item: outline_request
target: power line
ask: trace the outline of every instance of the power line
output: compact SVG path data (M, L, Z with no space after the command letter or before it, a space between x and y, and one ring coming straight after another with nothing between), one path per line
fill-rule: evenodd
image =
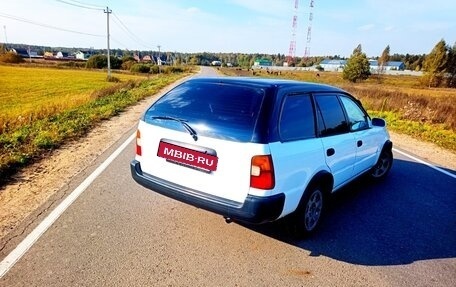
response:
M121 46L125 47L126 50L130 50L128 48L128 46L121 42L111 36L110 39L115 42Z
M142 40L131 31L115 13L111 12L111 14L116 18L111 18L131 39L142 46L146 48L151 49L152 45L151 45L147 43ZM98 10L105 11L103 7L86 3L80 2L82 1L70 0L57 0L55 1L59 2L77 7L82 8L94 10Z
M66 0L68 1L62 0L55 0L58 2L65 3L63 4L71 5L77 7L86 9L103 11L104 8L103 7L94 5L88 4L81 2L73 0ZM72 2L67 2L70 1Z
M130 30L121 20L115 13L112 13L116 20L113 21L118 25L127 33L130 38L142 46L146 48L152 49L151 46L153 46L143 41Z
M91 36L96 37L104 37L104 35L95 34L77 31L58 27L40 23L23 18L7 14L1 13L0 12L0 17L2 17L7 18L26 23L32 24L34 25L43 27L62 31L67 32L78 34Z
M69 1L74 2L82 5L95 7L97 8L104 9L104 6L89 4L91 3L85 3L80 1L72 0L66 0Z

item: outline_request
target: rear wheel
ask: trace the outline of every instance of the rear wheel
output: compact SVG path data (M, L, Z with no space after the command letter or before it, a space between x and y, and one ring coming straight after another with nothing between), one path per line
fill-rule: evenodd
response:
M321 220L322 215L325 202L325 198L322 189L318 186L308 189L301 202L300 205L294 213L290 219L289 226L289 230L292 235L296 236L301 237L309 235L314 232L317 228Z
M390 150L386 150L384 149L381 153L379 158L377 162L370 172L370 177L376 180L379 180L385 178L392 166L393 160L393 156L391 151Z

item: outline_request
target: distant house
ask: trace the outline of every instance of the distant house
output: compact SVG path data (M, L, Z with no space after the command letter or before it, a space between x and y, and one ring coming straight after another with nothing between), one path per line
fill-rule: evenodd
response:
M151 56L149 55L145 55L142 59L143 62L152 62L153 61Z
M55 58L61 59L65 59L69 58L69 53L67 52L62 52L60 51L55 54Z
M29 48L28 49L22 48L18 48L14 49L14 48L10 51L24 58L38 58L42 57L38 55L38 52L34 51Z
M156 61L158 65L167 65L168 63L164 60L163 60L159 57L157 57Z
M29 57L29 53L27 49L21 48L13 48L11 51L16 54L20 56L25 58Z
M254 67L268 67L272 66L272 61L268 59L256 59L254 62Z
M55 56L54 52L44 52L44 58L49 59L55 58Z
M83 60L88 60L92 55L93 54L89 51L83 50L79 50L81 51L77 51L74 55L76 59Z
M222 62L217 60L213 61L211 63L212 66L221 66L222 64Z

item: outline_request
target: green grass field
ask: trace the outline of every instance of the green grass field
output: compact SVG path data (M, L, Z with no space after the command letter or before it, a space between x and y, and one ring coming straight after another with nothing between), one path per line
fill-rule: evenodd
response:
M0 185L4 182L21 167L40 157L44 151L53 149L72 139L82 136L101 121L117 115L127 107L147 97L155 94L168 85L189 74L191 70L181 73L160 74L148 77L124 74L113 74L120 82L108 82L105 72L96 71L6 66L0 66Z
M10 66L0 66L0 132L51 115L63 110L73 108L88 102L92 99L92 93L97 90L113 87L120 84L105 81L107 76L106 72L97 71L77 70L45 68L34 68ZM122 82L144 80L147 77L122 74L114 74Z

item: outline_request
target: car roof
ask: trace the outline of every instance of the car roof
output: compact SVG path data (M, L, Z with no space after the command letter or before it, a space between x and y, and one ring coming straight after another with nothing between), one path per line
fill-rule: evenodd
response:
M209 83L230 84L247 86L267 88L289 88L294 87L299 88L303 92L341 92L346 93L346 91L336 87L324 84L283 79L269 78L247 77L197 77L189 80L187 82L198 83Z

